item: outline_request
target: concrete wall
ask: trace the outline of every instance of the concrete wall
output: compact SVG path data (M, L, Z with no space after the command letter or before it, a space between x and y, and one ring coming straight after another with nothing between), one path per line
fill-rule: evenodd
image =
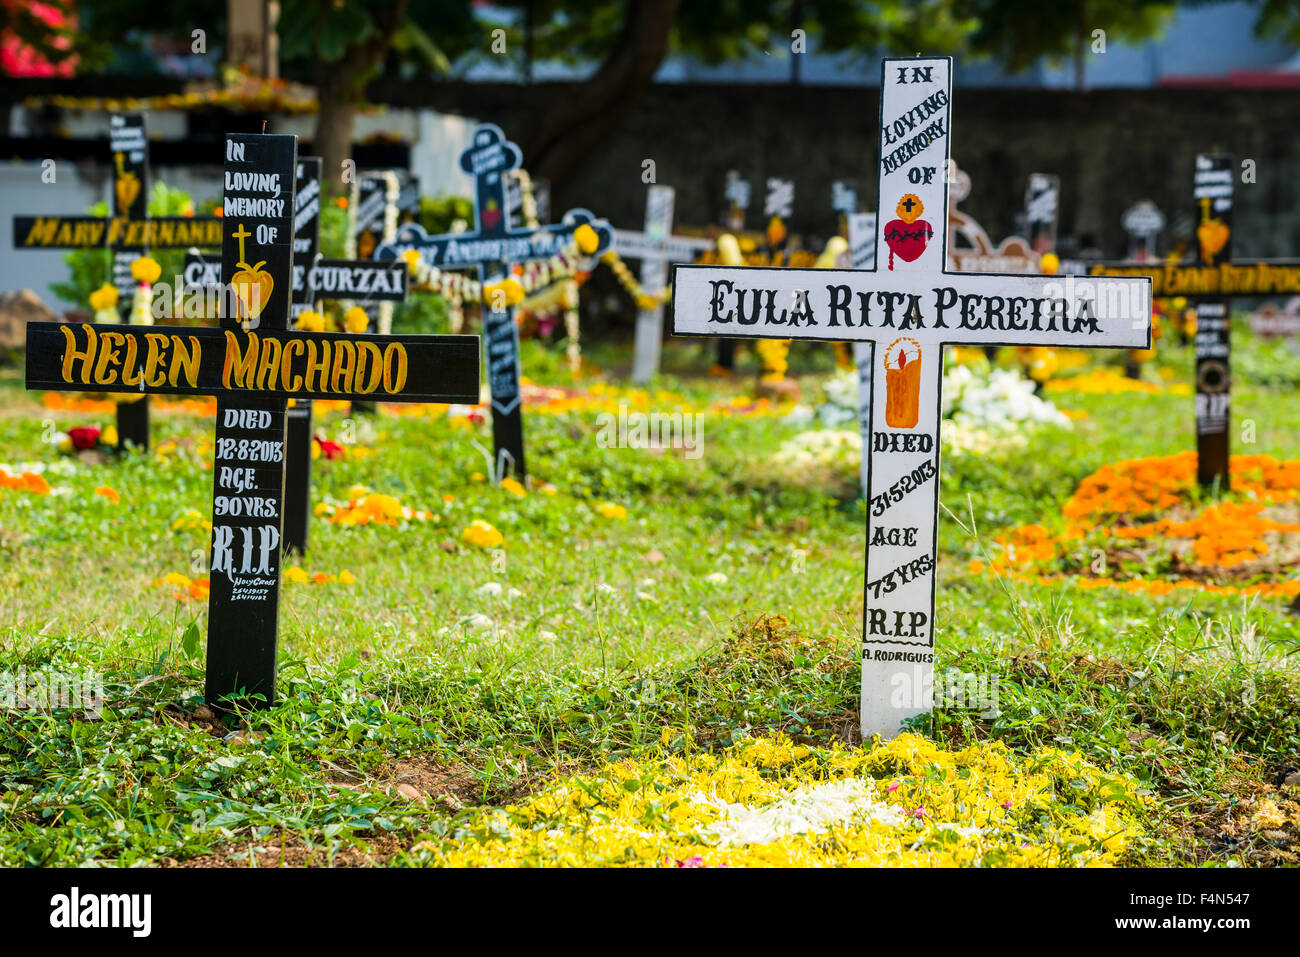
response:
M1119 218L1137 199L1152 198L1165 213L1169 226L1158 242L1162 252L1173 243L1173 230L1190 231L1192 166L1196 152L1222 150L1256 161L1257 183L1237 186L1237 256L1300 256L1300 143L1293 132L1300 91L1108 90L1080 94L1037 90L958 90L953 95L953 156L972 178L972 194L961 207L981 222L996 241L1013 229L1030 172L1058 173L1062 180L1061 235L1089 236L1108 255L1119 255L1128 248ZM553 211L583 205L621 225L640 227L645 202L640 176L643 159L656 160L658 182L676 186L676 222L701 226L719 216L726 170L736 167L755 184L755 203L761 203L761 184L768 175L796 178L795 231L826 234L832 179L857 178L862 203L875 209L877 95L865 88L738 86L664 84L653 87L570 181L555 185ZM524 144L547 103L568 93L566 85L433 85L371 92L439 110L498 122L512 139Z

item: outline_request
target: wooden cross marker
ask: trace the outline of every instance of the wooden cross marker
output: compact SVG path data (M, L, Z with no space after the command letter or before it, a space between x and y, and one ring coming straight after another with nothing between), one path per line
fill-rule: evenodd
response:
M722 220L723 228L732 232L738 232L744 229L745 218L751 199L751 186L748 179L740 175L738 171L732 170L726 174L724 194L727 204L727 209Z
M354 185L349 206L349 229L346 250L348 256L360 261L370 261L379 242L394 240L400 216L401 178L395 169L363 175ZM367 314L369 325L368 330L387 336L391 331L393 309L392 300L382 299L377 302L378 309L373 308L368 300L357 303ZM354 402L351 406L352 414L371 414L376 410L372 402Z
M1148 278L1080 280L1076 277L963 274L946 271L947 170L952 59L938 57L884 60L882 67L876 270L676 266L674 281L674 334L859 341L865 343L871 369L870 454L861 715L863 734L897 735L906 719L930 711L933 695L934 607L939 479L939 430L943 346L948 343L1142 348L1149 342L1151 284Z
M701 252L714 247L710 239L672 236L675 190L669 185L652 185L648 187L644 232L614 230L614 250L624 259L641 259L640 283L646 292L653 294L664 288L667 278L667 268L670 263L690 262ZM637 383L645 383L658 372L662 338L662 303L650 309L639 308L635 336L635 354L632 380Z
M1152 200L1143 200L1126 210L1122 218L1122 225L1129 238L1129 259L1137 263L1155 260L1155 241L1158 234L1165 226L1165 217Z
M148 253L149 248L219 247L221 242L221 219L214 217L149 217L150 169L146 122L143 114L113 114L110 118L110 150L114 159L111 217L18 216L13 219L13 244L15 249L109 249L112 253L112 280L118 291L118 310L129 317L136 287L130 268L134 260ZM136 401L117 404L118 448L133 446L146 450L149 443L149 412L147 396Z
M1060 178L1054 174L1031 173L1027 183L1025 203L1026 211L1026 232L1031 250L1041 255L1054 250L1056 242L1060 188Z
M206 699L211 704L229 696L266 706L274 697L284 491L286 401L382 396L386 401L451 403L477 401L479 353L477 336L405 336L380 339L364 335L295 332L288 329L293 258L296 136L233 133L226 138L223 268L238 301L238 315L223 317L219 328L35 323L28 324L27 388L38 389L216 395L217 415L213 462L213 531L211 552Z
M858 213L858 186L856 180L836 180L832 182L831 199L831 206L836 215L836 221L835 234L844 236L846 240L850 217Z
M408 270L405 263L319 259L319 239L321 158L299 157L296 171L291 308L292 318L313 307L319 299L345 298L351 300L405 301L409 291ZM283 549L301 556L306 553L311 517L311 445L313 437L313 410L311 400L299 399L287 410ZM220 264L207 262L198 252L190 252L185 261L185 286L207 292L220 288L221 276ZM222 306L227 301L218 295L212 299Z
M588 224L598 236L598 245L589 255L597 256L610 247L614 233L607 222L582 209L570 210L559 223L532 229L511 229L506 213L505 174L521 166L522 151L494 123L477 126L471 144L460 156L460 166L475 179L475 230L430 237L418 223L401 226L395 241L381 243L374 252L375 260L393 260L414 248L427 263L442 270L474 269L482 282L495 282L508 278L510 265L549 260L569 243L576 229ZM496 459L495 478L498 482L512 473L520 482L526 477L519 379L518 337L513 305L488 302L484 307L483 331L493 414L493 431Z
M1234 158L1223 154L1198 154L1192 186L1196 220L1197 257L1191 264L1092 263L1088 269L1091 276L1151 276L1155 296L1184 297L1197 303L1197 328L1194 344L1196 363L1196 422L1199 484L1229 490L1230 362L1230 307L1232 295L1263 296L1300 293L1300 259L1246 260L1232 258L1233 189L1236 170Z

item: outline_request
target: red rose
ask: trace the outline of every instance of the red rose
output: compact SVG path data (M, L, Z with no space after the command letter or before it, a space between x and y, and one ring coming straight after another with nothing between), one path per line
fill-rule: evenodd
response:
M100 427L92 426L70 428L68 435L75 450L80 451L92 448L97 444L101 431Z
M328 460L338 459L345 457L345 448L339 443L331 440L323 439L318 439L322 454Z

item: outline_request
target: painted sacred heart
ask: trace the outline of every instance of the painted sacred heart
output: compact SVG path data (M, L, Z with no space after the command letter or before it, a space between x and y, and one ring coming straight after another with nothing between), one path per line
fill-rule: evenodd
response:
M927 221L919 218L924 211L924 206L917 195L909 193L901 198L896 208L898 218L889 222L884 229L884 237L890 250L888 269L893 270L895 255L907 262L913 262L923 253L933 235L933 229Z
M481 214L481 221L484 228L490 230L495 229L502 220L502 211L497 205L495 201L489 201Z
M1212 219L1199 224L1197 228L1197 236L1203 259L1208 263L1213 263L1217 254L1223 249L1229 239L1230 229L1221 219Z
M268 273L261 270L266 261L262 261L250 267L244 262L237 263L241 270L234 274L230 283L242 308L238 312L237 318L244 320L253 320L258 318L269 301L274 285L273 277Z
M114 186L119 210L126 213L140 193L141 183L135 172L125 171L123 163L123 154L119 152L115 156L118 175L115 179Z

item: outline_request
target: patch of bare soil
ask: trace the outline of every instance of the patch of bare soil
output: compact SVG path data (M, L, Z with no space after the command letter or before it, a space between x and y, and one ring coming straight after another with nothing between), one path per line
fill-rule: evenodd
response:
M331 857L326 848L307 847L298 835L281 834L279 839L270 838L258 841L235 842L218 848L208 855L184 861L164 860L163 866L187 868L265 868L288 867L365 867L380 866L397 853L406 849L407 841L394 835L383 835L367 841L361 846L350 846L340 849Z
M1187 838L1187 856L1197 864L1241 855L1247 863L1258 866L1295 866L1300 863L1300 773L1290 766L1279 771L1271 783L1243 778L1232 779L1214 795L1214 804L1202 803L1188 810L1185 824L1179 829Z

